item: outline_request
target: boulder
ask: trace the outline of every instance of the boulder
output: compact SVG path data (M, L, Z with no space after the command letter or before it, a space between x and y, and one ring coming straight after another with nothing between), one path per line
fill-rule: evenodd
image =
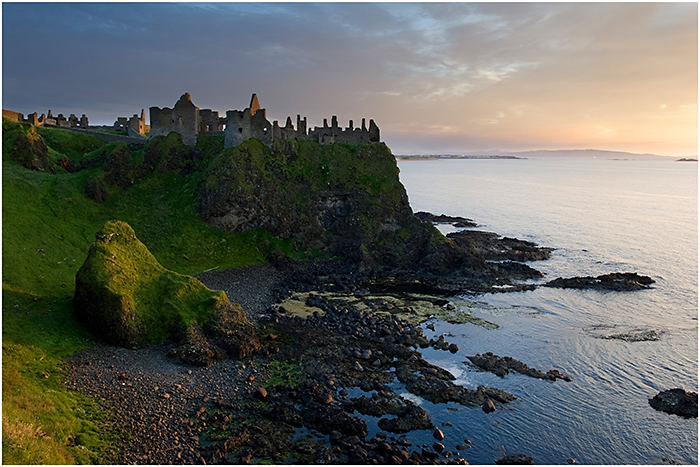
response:
M503 465L507 464L512 465L533 465L534 461L532 457L527 456L523 454L510 454L496 460L495 461L496 464Z
M593 277L588 276L582 277L566 278L558 278L543 285L547 287L566 288L590 289L620 291L633 291L647 289L651 288L650 284L656 281L647 276L640 275L636 273L618 273L620 272Z
M498 233L470 230L464 230L456 232L450 233L446 237L456 242L462 248L474 249L486 259L494 261L532 261L549 259L554 248L540 247L532 242L506 237L501 237Z
M649 404L657 410L681 416L687 418L698 418L698 394L695 392L688 392L679 388L675 388L661 392L649 400Z
M482 410L486 413L490 413L496 410L495 404L494 404L492 400L488 399L482 404Z
M27 169L55 174L55 164L48 159L48 149L42 137L38 134L37 129L33 125L23 124L8 126L3 121L3 154L8 154L12 160L22 165Z
M164 268L136 237L133 229L126 223L119 221L108 221L96 235L96 240L91 246L87 258L76 274L74 309L79 320L97 337L113 345L131 348L138 348L170 338L185 344L177 356L190 363L204 365L223 357L223 351L239 358L249 355L260 348L256 334L240 305L231 303L223 292L210 290L194 277L179 274Z

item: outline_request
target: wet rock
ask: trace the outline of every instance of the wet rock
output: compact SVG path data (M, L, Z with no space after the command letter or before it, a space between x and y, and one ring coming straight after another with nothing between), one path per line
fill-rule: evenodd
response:
M263 387L258 387L258 388L255 393L255 397L259 399L264 400L266 397L267 399L268 394L267 390Z
M636 273L612 273L595 277L590 276L569 278L558 278L545 284L546 287L587 289L620 291L633 291L647 289L651 288L650 284L656 282L648 276L640 275Z
M657 410L681 416L687 418L698 418L698 394L695 392L688 392L679 388L675 388L661 392L649 400L649 404Z
M549 259L554 248L538 247L536 243L513 238L501 237L498 233L470 230L465 230L448 234L447 237L457 243L460 247L468 249L473 249L482 255L486 260L495 261L516 261L520 262L542 260Z
M661 333L657 330L634 326L621 326L600 324L588 328L584 328L584 331L597 338L609 340L621 340L627 342L632 342L655 341L661 339Z
M407 408L399 413L396 418L389 419L385 418L380 419L378 423L380 429L396 433L406 433L413 430L417 430L428 429L433 426L433 422L425 410L420 407L415 405L407 400Z
M439 441L444 439L445 437L443 433L439 428L435 427L433 431L433 437Z
M438 373L434 376L425 373L421 375L419 371L423 372L430 365L426 362L416 361L405 363L396 363L396 372L398 380L404 383L409 391L433 403L442 403L451 401L470 406L480 406L488 398L505 403L515 400L515 396L501 390L484 386L479 387L474 391L452 383L453 376L445 370L434 367Z
M333 405L329 406L319 404L311 403L305 409L302 414L305 425L318 431L325 434L329 434L333 431L339 431L345 436L359 436L363 437L368 434L368 430L366 422L360 418L351 416L345 411L339 407Z
M433 447L433 450L437 452L442 452L445 448L445 447L442 443L436 442L435 442L432 447Z
M360 447L354 447L354 449L350 450L348 454L348 459L351 464L364 464L367 460L368 456L367 451Z
M527 456L523 454L510 454L496 460L495 463L501 465L533 465L534 461L532 457Z
M439 215L435 215L428 212L420 211L413 214L424 222L429 222L435 224L452 224L456 227L473 227L477 225L472 219L465 218L457 216L450 216L443 214Z
M495 405L492 400L488 399L482 404L482 410L486 413L490 413L496 410Z
M275 404L270 411L270 418L286 423L295 427L299 427L303 426L303 419L300 410L296 408L294 403L290 401L280 401ZM342 436L338 431L338 440Z
M530 368L524 363L510 357L500 357L490 352L467 357L474 365L484 370L492 372L498 376L503 377L512 370L530 377L552 380L561 379L567 381L571 381L570 377L561 373L559 370L554 369L545 373L539 370Z
M496 264L499 276L502 276L517 280L524 280L544 277L545 275L541 272L525 264L512 261L504 261Z

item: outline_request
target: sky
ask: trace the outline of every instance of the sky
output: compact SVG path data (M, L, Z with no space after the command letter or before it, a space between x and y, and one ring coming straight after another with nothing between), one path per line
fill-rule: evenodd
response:
M112 124L119 115L128 117L150 107L171 107L187 91L196 106L224 112L246 108L255 92L270 121L307 116L310 129L335 114L343 127L352 119L357 127L362 118L374 119L393 154L463 154L553 149L598 149L676 156L698 155L698 3L6 3L2 4L2 108L23 113L86 114L92 124Z

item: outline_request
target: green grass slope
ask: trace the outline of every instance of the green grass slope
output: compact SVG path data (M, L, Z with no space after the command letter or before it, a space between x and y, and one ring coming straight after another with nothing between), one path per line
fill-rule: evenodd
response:
M104 413L96 403L66 390L61 380L64 372L62 359L90 343L92 338L76 320L72 305L76 273L85 260L96 233L109 219L119 219L130 224L163 267L184 274L195 274L214 267L223 268L265 262L268 252L277 250L293 254L290 242L280 241L261 229L243 234L228 234L201 222L196 214L194 192L199 182L197 171L184 176L176 172L146 173L127 189L107 183L112 196L101 204L85 196L84 188L87 180L104 175L104 166L96 164L72 174L55 164L56 174L28 169L11 159L12 141L6 141L6 136L34 131L28 125L3 120L2 278L3 386L3 463L8 464L58 464L107 462L106 453L112 442ZM77 166L94 158L107 145L87 136L61 129L38 129L53 161L69 156ZM145 149L129 154L136 168L143 164ZM216 150L217 141L202 142Z

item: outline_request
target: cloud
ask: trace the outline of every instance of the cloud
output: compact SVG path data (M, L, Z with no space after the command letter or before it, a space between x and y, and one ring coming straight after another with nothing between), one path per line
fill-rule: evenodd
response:
M27 113L51 108L62 113L87 113L91 120L107 123L153 105L171 107L183 92L190 92L197 106L222 111L244 108L255 91L272 119L284 120L287 115L306 114L312 127L335 113L341 121L374 117L392 148L416 144L403 129L420 128L427 144L443 145L446 127L454 129L449 144L473 147L553 144L575 134L594 134L594 126L619 129L627 144L634 140L633 127L660 125L682 125L685 137L665 127L667 134L682 138L686 147L697 146L697 116L679 106L697 104L697 3L191 3L3 3L3 107ZM665 104L663 118L657 108Z

